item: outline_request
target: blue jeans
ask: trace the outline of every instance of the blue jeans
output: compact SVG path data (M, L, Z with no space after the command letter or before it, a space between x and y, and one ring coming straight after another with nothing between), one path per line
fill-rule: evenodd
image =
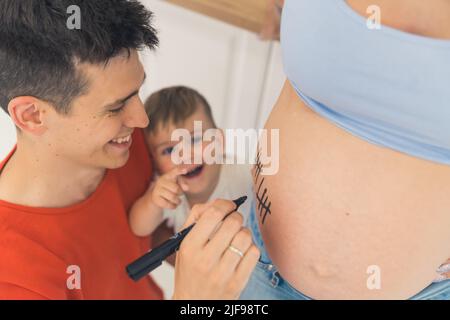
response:
M247 227L252 231L254 241L260 250L261 256L255 269L252 274L246 287L239 298L242 300L313 300L294 288L285 280L281 276L269 257L264 245L262 237L260 233L257 219L255 213L255 203L252 203L251 210L247 223ZM446 280L438 283L433 283L409 299L414 300L450 300L450 280Z

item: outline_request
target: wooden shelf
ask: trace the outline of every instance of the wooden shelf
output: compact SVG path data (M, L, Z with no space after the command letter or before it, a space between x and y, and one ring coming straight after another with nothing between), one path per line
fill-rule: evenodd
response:
M220 20L248 30L253 32L260 33L266 13L267 4L267 0L166 0L167 2L175 4L197 12Z

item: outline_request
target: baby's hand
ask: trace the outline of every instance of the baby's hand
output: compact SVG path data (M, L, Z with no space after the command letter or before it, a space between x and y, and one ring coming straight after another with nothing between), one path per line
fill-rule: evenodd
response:
M162 209L173 209L177 208L181 201L179 197L183 192L183 191L187 191L188 187L185 185L179 183L178 178L179 176L188 173L187 169L182 167L175 167L175 168L158 178L154 184L153 189L151 193L151 199L154 204Z

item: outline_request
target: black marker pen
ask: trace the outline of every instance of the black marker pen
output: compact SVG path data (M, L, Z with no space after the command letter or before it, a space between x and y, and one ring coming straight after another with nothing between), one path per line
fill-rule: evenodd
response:
M183 240L186 236L192 229L196 225L194 223L176 234L160 245L136 260L130 264L126 267L126 271L130 277L135 281L137 281L161 265L164 260L178 250ZM228 214L226 215L224 219L230 214L238 209L246 200L247 196L242 197L232 201L236 204L236 208Z

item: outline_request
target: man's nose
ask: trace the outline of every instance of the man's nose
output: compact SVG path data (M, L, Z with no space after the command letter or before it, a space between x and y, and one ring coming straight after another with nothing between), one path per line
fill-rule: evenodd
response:
M125 115L125 126L131 128L146 128L149 124L149 119L145 111L145 108L143 104L141 99L137 96L133 101L130 101L130 105L128 109L128 111Z

